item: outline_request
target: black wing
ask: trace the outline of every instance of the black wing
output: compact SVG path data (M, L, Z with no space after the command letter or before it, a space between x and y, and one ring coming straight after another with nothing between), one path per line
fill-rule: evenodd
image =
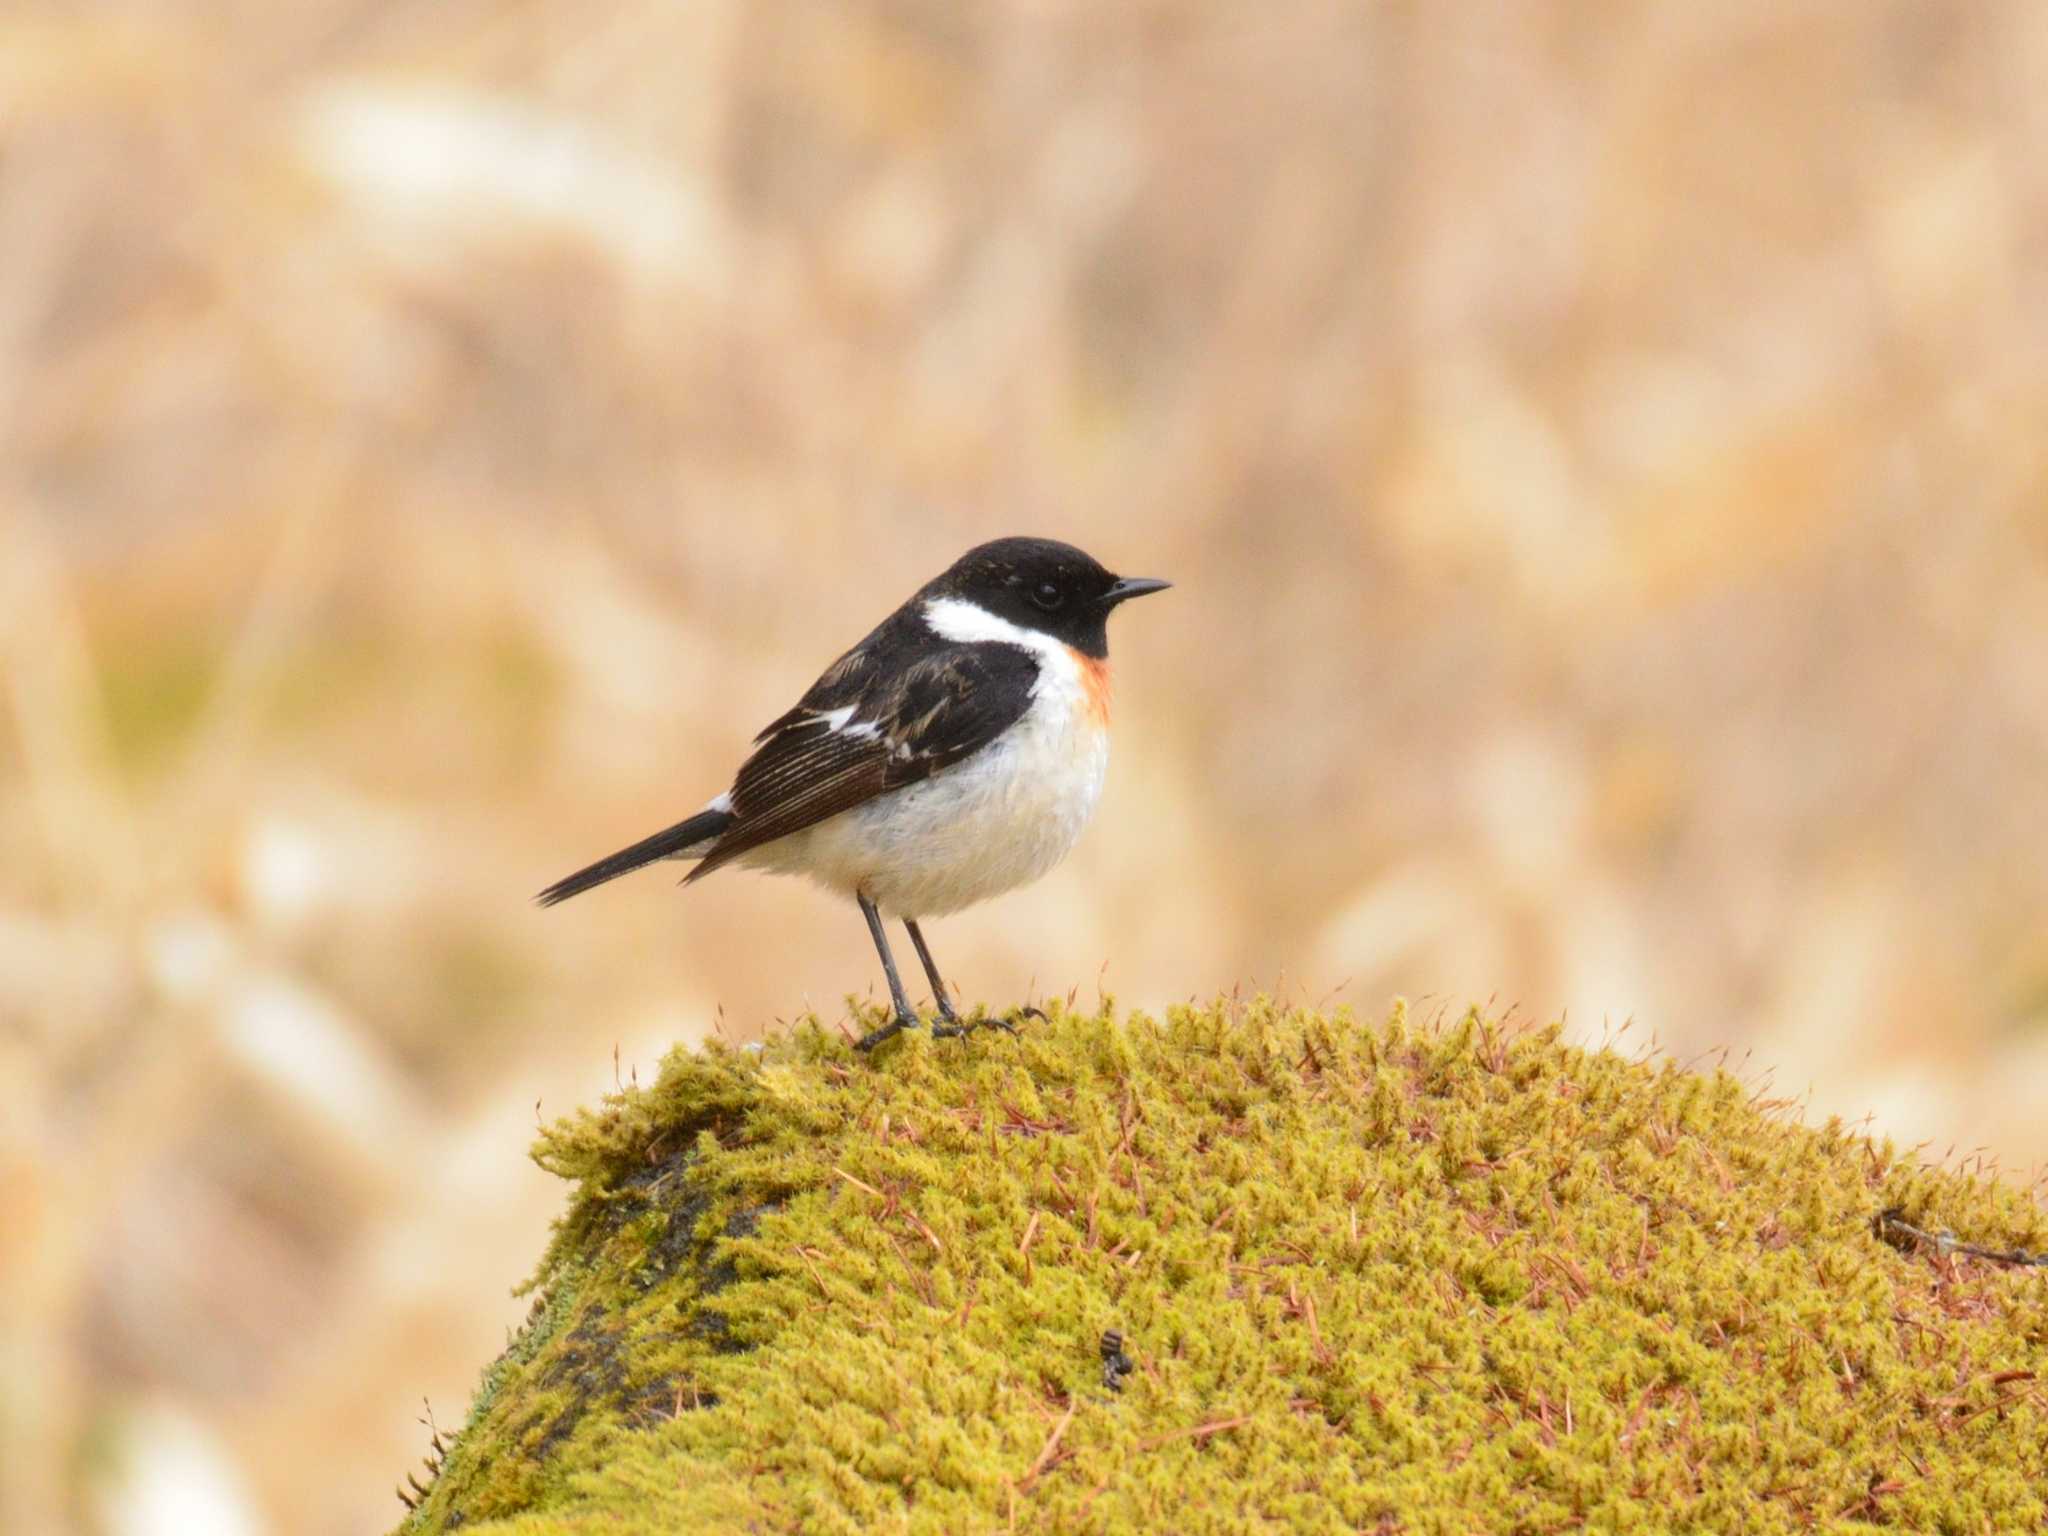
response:
M797 707L764 729L731 789L732 824L688 878L694 881L742 854L957 763L993 740L1025 713L1037 675L1037 660L1022 648L994 643L951 646L895 666L880 666L864 648L857 648L825 674Z

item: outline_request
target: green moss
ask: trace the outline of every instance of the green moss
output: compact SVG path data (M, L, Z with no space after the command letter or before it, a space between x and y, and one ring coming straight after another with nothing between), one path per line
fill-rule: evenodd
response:
M536 1156L578 1186L538 1277L535 1316L494 1370L409 1531L611 1532L1064 1530L1513 1532L2041 1529L2048 1511L2048 1411L2033 1376L2048 1340L2048 1291L2041 1272L1893 1250L1872 1229L1881 1210L2002 1246L2043 1247L2048 1219L2010 1186L1922 1166L1840 1128L1796 1125L1725 1075L1699 1076L1468 1019L1440 1033L1255 1005L1175 1010L1164 1021L1062 1013L1018 1037L908 1038L870 1062L813 1023L758 1050L671 1054L657 1081L549 1130ZM1118 1393L1105 1388L1098 1340L1114 1327L1137 1365Z

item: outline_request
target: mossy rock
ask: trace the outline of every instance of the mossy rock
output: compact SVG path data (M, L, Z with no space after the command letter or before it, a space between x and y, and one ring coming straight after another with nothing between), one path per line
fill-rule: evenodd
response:
M1809 1129L1738 1082L1468 1019L1440 1032L1229 1002L1152 1018L1074 1014L956 1042L914 1034L866 1059L814 1022L756 1049L672 1053L657 1080L548 1130L535 1155L578 1187L537 1278L533 1316L496 1366L404 1532L1273 1531L1481 1532L1894 1530L1974 1534L2048 1529L2048 1407L2034 1373L2048 1366L2048 1272L1881 1241L1880 1212L2011 1248L2048 1243L2043 1210L1997 1179L1931 1169L1834 1124ZM1134 1369L1111 1389L1100 1346L1118 1330Z

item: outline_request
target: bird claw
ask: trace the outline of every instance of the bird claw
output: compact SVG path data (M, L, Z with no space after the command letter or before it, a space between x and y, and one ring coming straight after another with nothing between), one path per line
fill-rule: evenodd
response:
M1044 1022L1047 1017L1043 1011L1033 1006L1026 1006L1016 1010L1009 1017L991 1016L978 1017L964 1022L956 1020L934 1026L932 1032L935 1038L965 1037L982 1028L998 1028L1013 1036L1019 1035L1018 1021L1025 1017L1032 1017Z
M904 1030L917 1027L919 1021L913 1017L898 1015L889 1022L869 1033L856 1043L855 1049L865 1054Z

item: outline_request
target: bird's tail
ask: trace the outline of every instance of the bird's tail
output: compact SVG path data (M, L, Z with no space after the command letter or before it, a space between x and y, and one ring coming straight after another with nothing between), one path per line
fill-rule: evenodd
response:
M730 827L736 818L732 811L713 807L602 859L545 888L536 899L541 906L552 906L646 865L667 858L709 851L696 845L709 844Z

